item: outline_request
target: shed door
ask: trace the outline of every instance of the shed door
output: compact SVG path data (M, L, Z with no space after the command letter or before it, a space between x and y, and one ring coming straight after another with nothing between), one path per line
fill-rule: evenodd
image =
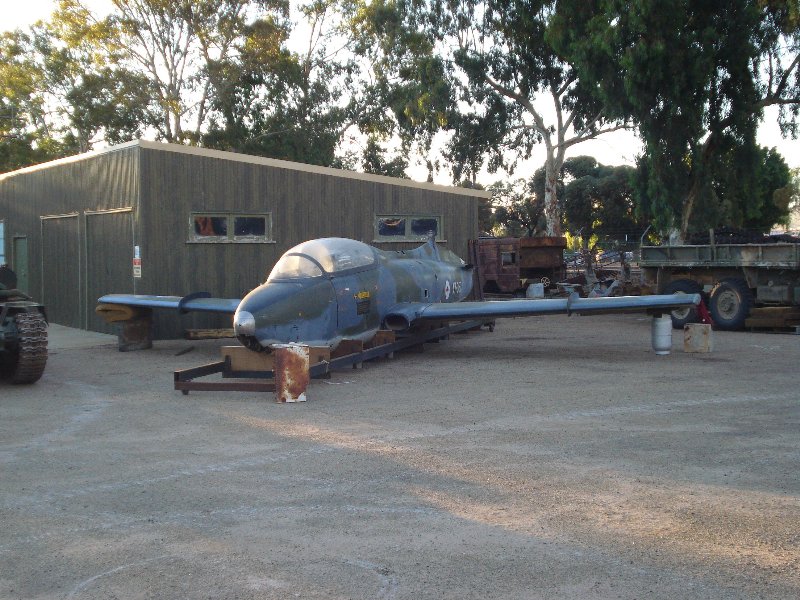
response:
M41 217L42 251L42 302L46 307L48 319L52 322L71 327L78 328L82 327L80 291L80 235L78 213L67 215Z
M131 209L118 210L86 213L87 262L86 279L87 285L86 306L87 314L86 321L88 329L112 334L115 329L95 314L97 299L103 295L111 293L134 293L133 270L133 214Z

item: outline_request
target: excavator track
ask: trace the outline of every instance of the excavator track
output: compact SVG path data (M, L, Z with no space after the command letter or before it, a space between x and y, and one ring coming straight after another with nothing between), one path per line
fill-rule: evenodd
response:
M48 356L47 343L47 325L43 316L37 312L23 312L15 315L14 319L18 334L18 345L16 353L16 364L12 369L10 379L12 383L24 384L36 382L43 374Z

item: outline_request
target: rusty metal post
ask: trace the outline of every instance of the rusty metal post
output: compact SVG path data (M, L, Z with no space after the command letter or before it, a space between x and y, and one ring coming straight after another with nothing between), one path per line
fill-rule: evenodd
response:
M305 393L310 381L310 354L308 346L297 344L280 344L273 346L274 356L274 371L276 402L303 402L307 400Z

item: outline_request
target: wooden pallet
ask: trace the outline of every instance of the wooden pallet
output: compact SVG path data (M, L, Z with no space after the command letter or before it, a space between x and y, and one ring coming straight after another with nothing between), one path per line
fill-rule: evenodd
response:
M235 334L233 328L225 328L221 329L186 329L184 332L185 339L190 340L221 339L230 338L234 338Z
M745 320L745 328L752 330L779 330L793 332L800 332L800 307L762 307L753 309L752 308L750 316Z

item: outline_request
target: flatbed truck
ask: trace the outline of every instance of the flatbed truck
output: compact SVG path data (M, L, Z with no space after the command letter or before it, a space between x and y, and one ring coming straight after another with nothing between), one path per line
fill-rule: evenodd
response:
M708 245L641 246L639 260L643 285L653 293L703 293L716 329L735 330L744 328L752 312L760 307L786 307L789 315L800 313L800 239L795 243L715 244L712 236ZM701 319L696 308L672 312L673 327L678 328Z

